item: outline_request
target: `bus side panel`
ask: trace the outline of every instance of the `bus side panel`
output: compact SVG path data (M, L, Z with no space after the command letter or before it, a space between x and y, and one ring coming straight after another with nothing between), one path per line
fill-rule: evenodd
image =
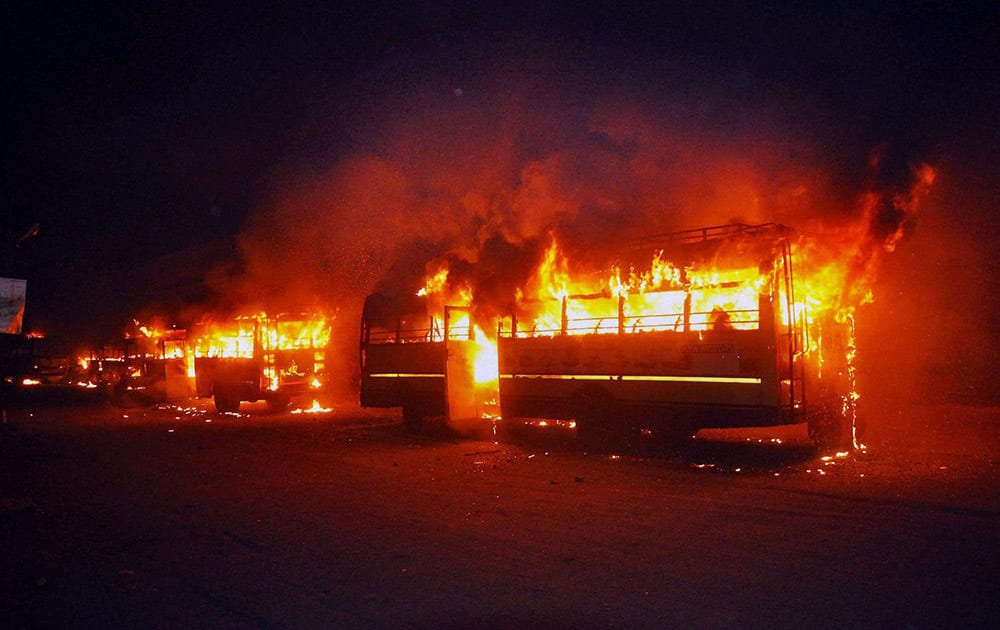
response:
M499 339L501 408L506 416L574 418L598 399L612 404L615 410L640 418L676 417L705 426L753 426L778 423L779 392L773 341L767 333L759 330L723 330L694 332L663 331L617 335L613 334Z
M445 373L446 351L444 343L412 343L372 344L362 347L362 360L361 405L365 407L395 407L414 402L437 413L443 413L445 402Z
M214 384L220 358L216 357L195 357L195 372L196 396L203 398L212 396Z
M250 358L226 358L220 360L216 370L214 387L217 389L223 387L238 394L240 400L255 401L260 399L262 368L257 360Z

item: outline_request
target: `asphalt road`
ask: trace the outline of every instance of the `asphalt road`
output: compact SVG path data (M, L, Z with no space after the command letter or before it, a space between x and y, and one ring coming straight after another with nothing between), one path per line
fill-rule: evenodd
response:
M344 405L325 412L272 415L253 405L239 416L215 414L204 402L131 409L65 402L12 409L0 436L0 623L6 627L141 628L600 628L604 627L875 628L998 627L1000 523L997 463L1000 410L959 407L879 410L870 420L869 448L852 454L820 454L806 444L802 427L765 431L707 432L683 446L642 445L632 453L590 453L579 447L566 427L536 427L509 421L499 440L462 440L439 431L416 437L405 432L395 411L368 411Z

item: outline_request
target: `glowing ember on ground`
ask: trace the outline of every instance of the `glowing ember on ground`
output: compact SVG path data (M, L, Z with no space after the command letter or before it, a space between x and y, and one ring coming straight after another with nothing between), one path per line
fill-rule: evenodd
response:
M322 407L318 401L314 400L311 406L304 409L300 408L292 410L291 414L312 413L327 413L333 410L330 408L326 408Z

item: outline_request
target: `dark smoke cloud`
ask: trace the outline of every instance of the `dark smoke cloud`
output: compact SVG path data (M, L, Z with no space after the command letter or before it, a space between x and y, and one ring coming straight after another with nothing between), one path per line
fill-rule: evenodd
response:
M1000 392L995 385L1000 377L1000 321L996 316L997 297L1000 293L1000 275L996 270L997 244L1000 240L1000 228L995 221L998 199L996 175L978 153L952 154L941 160L937 182L918 209L918 227L903 238L893 253L882 258L875 302L859 312L858 328L864 402L877 407L915 400L922 402L1000 403Z
M513 88L509 72L499 77L456 95L433 85L375 109L386 115L367 152L345 157L322 171L292 172L277 179L273 198L252 221L243 238L248 274L242 292L272 294L310 290L329 296L357 296L393 281L387 274L400 272L399 284L413 283L418 260L448 255L474 263L500 249L521 273L527 266L520 257L536 258L547 235L555 234L572 258L598 259L610 254L624 239L703 225L774 220L798 224L833 212L839 219L849 216L851 208L836 208L840 197L822 167L820 143L778 116L770 119L757 103L718 122L696 96L688 95L666 105L647 95L591 92L581 98L571 85L536 78L525 87ZM497 284L495 263L481 268ZM684 119L684 107L693 108L691 120Z

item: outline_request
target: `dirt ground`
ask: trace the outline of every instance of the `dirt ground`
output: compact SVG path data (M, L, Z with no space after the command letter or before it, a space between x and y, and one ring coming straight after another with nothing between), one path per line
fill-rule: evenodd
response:
M538 427L507 420L498 439L464 440L440 431L414 437L405 431L395 410L364 410L348 405L317 413L268 414L263 407L247 406L240 415L219 415L203 402L130 409L66 400L12 409L0 436L0 622L4 627L283 628L418 628L907 627L998 627L1000 409L950 406L878 409L871 415L867 451L847 454L819 453L807 444L803 427L746 431L705 431L683 446L642 445L632 453L593 453L583 450L565 426Z

